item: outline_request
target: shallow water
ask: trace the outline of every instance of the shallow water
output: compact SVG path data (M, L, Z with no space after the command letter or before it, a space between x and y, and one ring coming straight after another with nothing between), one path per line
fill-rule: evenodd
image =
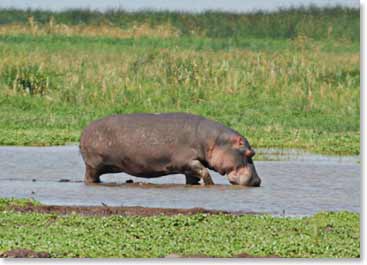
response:
M295 150L281 150L277 149L263 150L257 150L258 155L271 161L255 161L256 167L263 184L258 188L249 188L230 185L224 177L214 172L210 172L216 185L211 187L186 186L184 175L173 175L152 179L135 178L126 174L110 174L102 176L103 185L97 185L87 186L83 184L84 165L77 146L63 146L61 147L0 147L0 197L33 198L45 204L68 205L99 205L103 203L112 206L133 206L183 208L203 207L201 208L235 211L246 211L281 215L296 216L310 215L320 211L333 211L346 210L360 212L360 170L359 157L341 157L316 155ZM152 183L152 185L142 184L124 184L129 179L138 182Z

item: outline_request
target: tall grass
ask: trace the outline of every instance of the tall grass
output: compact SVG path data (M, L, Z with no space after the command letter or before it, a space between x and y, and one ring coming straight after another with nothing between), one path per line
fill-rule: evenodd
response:
M218 33L222 38L211 38L209 33L202 30L206 27L222 31L220 23L209 23L209 18L215 14L225 21L239 24L253 16L255 23L275 24L288 16L316 28L322 20L338 28L337 17L327 20L328 16L345 14L346 22L341 19L340 25L353 25L357 10L336 8L324 10L314 9L286 11L269 14L226 14L209 12L197 15L165 12L154 13L146 12L135 13L136 17L122 11L102 13L87 11L52 13L53 22L48 21L51 13L44 11L1 11L0 19L8 18L9 22L20 22L22 17L32 14L33 19L24 20L24 24L11 24L4 27L18 26L26 31L15 32L5 29L0 37L0 144L61 144L79 139L81 129L92 120L115 113L181 111L196 113L219 121L242 132L255 147L297 147L321 152L359 154L359 44L355 38L345 39L351 32L328 38L316 40L303 34L285 40L286 34L275 37L257 27L257 35L228 38ZM116 25L110 25L105 34L95 36L91 33L100 31L105 25L92 24L100 18L116 19L121 16L120 26L128 19L148 26L142 30L150 34L134 35L114 35ZM185 21L186 16L195 18L192 23L198 23L196 35L160 35L155 31L159 25L167 25L167 18L177 21ZM46 30L49 24L59 25L64 22L73 30L70 36L62 32ZM88 25L89 29L82 34L77 29ZM245 27L232 34L245 34ZM120 31L129 33L128 25ZM63 16L69 16L75 19L62 20ZM308 35L316 34L312 29ZM79 20L77 26L71 24Z
M302 8L281 10L269 13L257 12L243 14L214 11L208 11L198 14L192 14L183 12L155 11L146 11L128 12L124 10L112 10L104 12L87 10L70 10L59 12L32 10L0 9L0 25L9 24L27 24L32 17L34 24L47 25L52 21L59 24L69 25L108 25L125 29L144 24L154 27L161 25L171 25L182 35L196 35L217 38L229 37L233 38L254 37L284 39L293 38L302 35L315 39L345 39L351 41L359 41L359 22L360 18L359 9L338 7L330 8L320 8L311 6Z

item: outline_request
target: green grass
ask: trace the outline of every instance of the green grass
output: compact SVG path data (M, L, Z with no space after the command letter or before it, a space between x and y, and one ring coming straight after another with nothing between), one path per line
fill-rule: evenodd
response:
M3 34L0 26L0 57L3 62L0 66L0 145L58 145L78 141L82 129L92 120L116 113L181 111L194 113L214 119L237 130L249 139L250 143L255 147L301 148L312 151L334 154L360 154L359 122L360 118L360 98L359 39L353 35L359 31L359 14L357 10L340 8L328 9L311 9L291 10L268 14L232 14L211 12L198 15L166 12L156 13L144 12L133 15L122 12L103 14L86 11L70 11L58 13L35 11L0 10L0 23L21 23L20 29L6 28ZM179 32L178 36L158 37L147 29L147 35L122 37L111 28L104 36L88 36L101 30L101 19L110 19L113 25L128 29L136 24L166 25L168 20ZM73 35L68 36L61 32L46 32L41 27L46 27L50 16L55 17L55 23L66 23ZM292 21L298 23L296 34L287 35L287 28ZM78 35L78 26L90 25L88 35ZM242 26L233 31L241 23L254 26L252 33ZM35 20L29 24L25 18L31 14ZM340 28L349 29L335 35L333 31ZM276 29L269 27L273 25L284 25ZM221 23L211 23L215 20L224 22L222 29ZM196 33L186 33L196 27Z
M0 252L18 248L24 248L36 251L47 251L54 257L163 257L173 253L184 255L195 255L199 254L212 256L227 257L245 252L249 254L262 256L267 255L278 255L282 257L326 257L341 258L360 257L360 226L358 214L349 212L319 213L311 217L297 218L286 218L248 215L244 216L198 214L191 216L160 216L146 217L132 216L88 217L77 215L59 216L54 214L20 213L10 211L8 207L12 204L24 204L28 201L0 199Z
M241 49L257 52L266 51L266 52L295 51L300 47L297 44L297 40L289 41L267 38L236 38L230 39L222 38L214 39L203 37L188 36L167 38L162 39L157 37L148 37L117 39L109 36L101 37L90 37L74 36L56 35L37 37L30 35L0 35L0 43L10 45L17 45L18 51L26 51L41 50L49 52L59 52L66 48L73 50L88 49L86 50L103 49L107 49L111 52L117 52L124 48L129 50L133 48L134 52L144 52L147 48L151 50L169 49L178 50L207 51L234 51ZM314 46L322 51L340 53L355 53L359 52L359 42L354 42L339 43L332 40L327 40L319 41L311 39L306 39L305 45Z

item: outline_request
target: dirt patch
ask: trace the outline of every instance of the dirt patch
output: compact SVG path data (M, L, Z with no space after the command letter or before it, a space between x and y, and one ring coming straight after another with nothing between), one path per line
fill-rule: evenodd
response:
M221 257L215 256L197 255L194 255L184 256L177 254L172 253L164 258L223 258L225 257ZM231 258L280 258L280 256L273 255L267 256L256 256L245 253L241 253L227 258Z
M232 258L281 258L281 257L276 255L262 256L256 256L245 253L242 253L232 256Z
M16 249L8 251L0 254L0 257L3 258L49 258L51 257L49 253L45 252L38 252L26 249Z
M165 215L169 216L181 214L184 215L191 215L200 213L211 214L231 214L235 215L256 214L252 212L233 212L214 210L210 210L202 208L193 208L187 209L177 208L179 209L171 208L157 208L135 207L111 207L106 205L104 206L66 206L44 205L37 205L29 204L20 206L18 205L10 205L8 209L18 212L29 213L27 212L48 213L52 213L62 215L74 214L78 214L88 216L108 216L112 215L133 216L146 216Z
M50 254L46 252L38 252L26 249L16 249L8 251L1 253L0 254L0 258L51 258ZM198 255L194 255L184 256L177 254L171 254L165 257L166 258L224 258L222 257L214 256ZM242 253L228 258L280 258L280 256L273 255L267 256L256 256L245 253Z

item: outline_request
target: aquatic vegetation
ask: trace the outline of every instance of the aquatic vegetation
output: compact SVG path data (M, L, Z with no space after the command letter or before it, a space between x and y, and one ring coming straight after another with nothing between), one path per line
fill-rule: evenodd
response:
M0 232L0 253L8 250L21 248L50 253L51 257L164 257L173 253L186 256L195 255L204 255L222 257L229 257L243 252L258 256L276 255L283 257L328 257L341 258L360 257L360 237L359 214L347 212L320 213L310 217L298 218L291 218L249 215L237 216L225 214L208 215L204 214L165 216L161 215L148 217L136 216L122 216L88 217L76 214L66 215L31 213L18 213L9 209L9 204L17 204L16 200L1 199L0 204L0 217L1 221Z

